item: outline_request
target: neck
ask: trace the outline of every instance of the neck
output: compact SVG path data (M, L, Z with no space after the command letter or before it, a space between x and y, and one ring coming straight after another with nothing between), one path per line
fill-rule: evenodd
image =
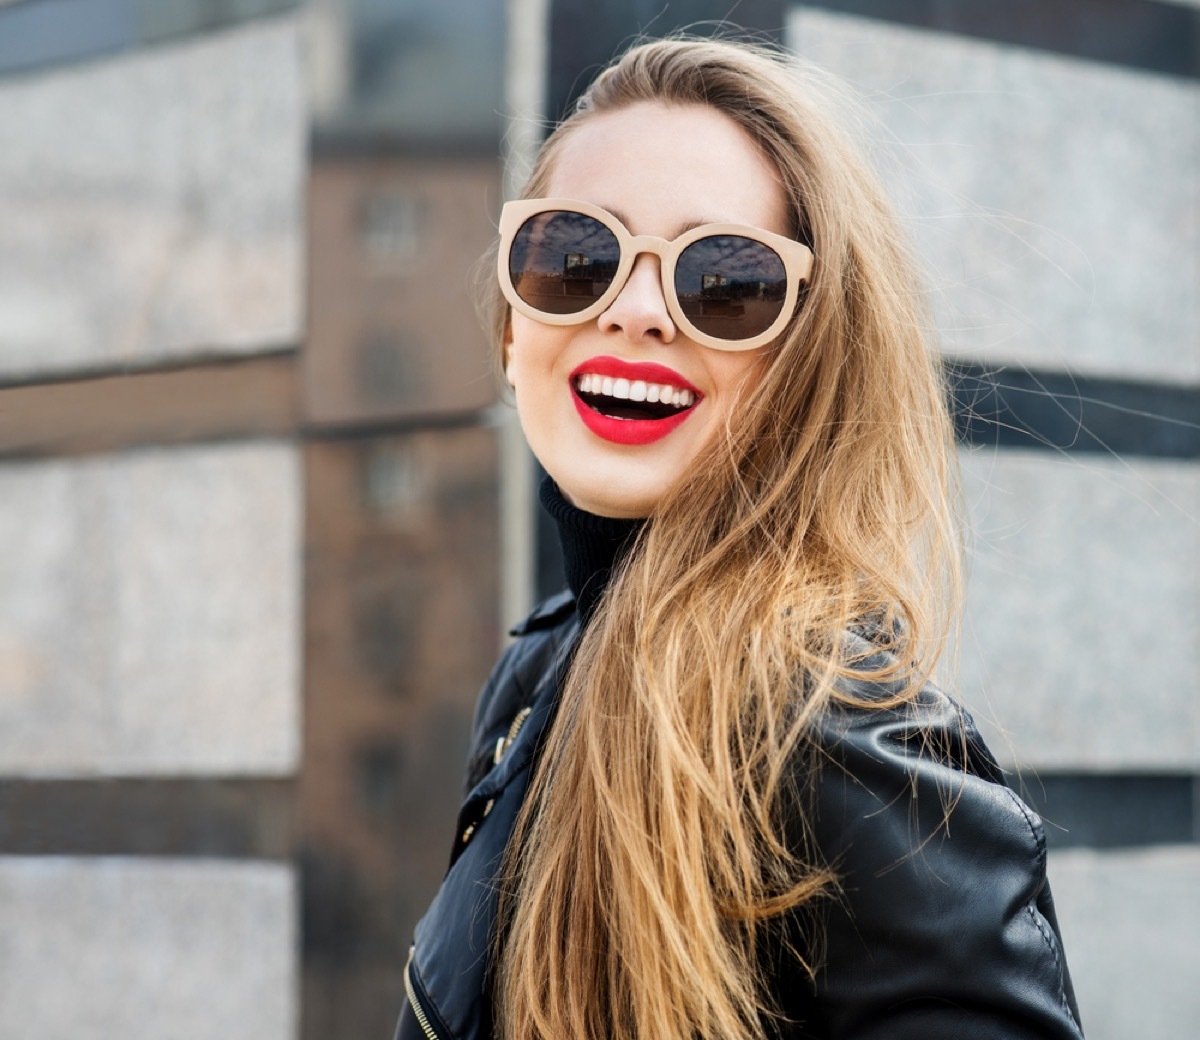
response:
M645 523L645 519L621 519L598 516L584 511L570 503L551 479L546 476L540 488L541 503L556 523L562 548L567 582L576 599L581 620L586 624L593 615L609 585L613 574L624 559Z

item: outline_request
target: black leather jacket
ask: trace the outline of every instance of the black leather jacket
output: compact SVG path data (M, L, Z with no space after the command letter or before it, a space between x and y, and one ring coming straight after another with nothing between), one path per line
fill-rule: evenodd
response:
M827 753L816 786L816 840L841 879L841 894L823 907L824 950L815 984L780 944L771 953L775 993L789 1021L778 1030L780 1038L836 1040L1064 1040L1083 1037L1046 878L1046 852L1041 822L1008 787L969 718L932 685L901 709L831 708L820 727L819 742ZM448 873L418 928L406 972L409 1001L401 1015L395 1040L477 1040L493 1037L488 956L496 910L495 876L530 778L530 770L580 627L572 598L566 592L540 606L522 625L482 691L474 722L467 784ZM866 699L879 692L864 682L853 692Z

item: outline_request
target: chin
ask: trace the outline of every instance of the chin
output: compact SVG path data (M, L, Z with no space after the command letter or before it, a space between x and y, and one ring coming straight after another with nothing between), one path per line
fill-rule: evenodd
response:
M623 519L637 519L649 516L653 511L660 497L659 493L640 492L634 489L617 489L610 487L599 490L593 486L581 486L565 483L556 477L555 481L566 498L580 509L599 516Z

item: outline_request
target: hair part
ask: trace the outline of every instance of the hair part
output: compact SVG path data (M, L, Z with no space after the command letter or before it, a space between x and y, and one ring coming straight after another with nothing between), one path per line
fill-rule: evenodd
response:
M636 45L602 74L542 148L523 196L543 195L562 142L590 119L643 103L710 106L740 125L772 162L788 200L795 235L815 251L813 276L791 325L772 348L760 381L691 468L662 498L582 637L546 745L506 855L496 953L496 1020L506 1039L635 1036L642 1040L758 1037L777 1009L763 977L763 941L785 918L805 931L805 948L793 953L811 973L819 968L820 934L809 914L837 882L809 835L810 722L834 700L849 700L845 678L883 680L894 703L913 695L933 667L958 601L957 522L952 508L953 444L940 366L928 343L911 259L877 178L830 113L830 81L787 55L744 43L671 39ZM847 652L847 630L869 631L873 650L890 650L882 667ZM502 350L508 334L503 302L494 304L496 342Z

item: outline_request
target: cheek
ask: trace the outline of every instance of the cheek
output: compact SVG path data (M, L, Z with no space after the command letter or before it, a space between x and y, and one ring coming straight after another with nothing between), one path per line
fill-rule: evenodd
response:
M523 379L546 377L552 370L565 348L565 337L561 329L544 325L515 314L510 323L508 340L505 345L505 369L510 384L516 385Z
M768 365L768 355L766 351L741 354L730 354L719 359L712 370L711 377L723 400L730 403L751 394L761 381Z

